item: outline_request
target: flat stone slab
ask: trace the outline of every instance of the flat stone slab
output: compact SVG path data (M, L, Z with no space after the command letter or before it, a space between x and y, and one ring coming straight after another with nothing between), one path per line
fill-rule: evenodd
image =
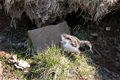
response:
M47 48L48 47L54 44L59 45L60 39L60 35L64 33L70 34L70 30L66 22L61 22L63 23L60 23L56 25L51 25L36 29L28 31L28 34L33 44L33 46L35 50L35 51L40 52Z

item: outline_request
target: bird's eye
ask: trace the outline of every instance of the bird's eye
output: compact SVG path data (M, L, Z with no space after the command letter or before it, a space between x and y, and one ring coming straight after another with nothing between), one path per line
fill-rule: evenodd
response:
M85 50L85 48L83 47L79 47L79 50L82 52L86 51Z
M82 44L79 48L80 51L83 51L90 50L90 49L89 45L86 44Z

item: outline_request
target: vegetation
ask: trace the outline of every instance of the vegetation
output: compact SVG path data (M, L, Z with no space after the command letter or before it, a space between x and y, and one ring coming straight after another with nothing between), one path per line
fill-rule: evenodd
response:
M8 62L6 59L1 59L6 63L2 64L5 65L4 69L8 69L4 71L12 71L14 77L19 78L21 80L78 80L84 78L82 79L87 79L94 78L95 74L96 76L96 71L95 67L90 63L92 62L90 58L89 59L88 55L82 54L80 56L78 55L73 54L75 53L69 54L65 53L61 53L61 48L60 50L57 46L53 46L49 48L41 53L39 53L28 60L30 63L31 61L31 67L29 71L29 73L25 74L24 75L23 71L17 69L12 65L9 63ZM5 79L7 80L7 78ZM6 75L5 76L6 78Z
M46 23L47 25L47 21L49 23L51 23L55 21L57 17L60 17L61 20L63 20L67 14L75 11L75 12L79 9L83 10L82 11L78 16L84 11L85 12L90 15L88 16L89 15L86 16L85 14L83 15L86 20L92 20L96 21L105 15L116 9L119 9L119 4L120 4L118 0L101 0L103 1L99 0L51 0L53 1L49 0L50 1L46 0L28 0L30 1L24 0L3 0L3 4L2 4L6 12L9 13L12 18L11 21L11 26L13 23L15 27L16 20L15 22L15 18L21 18L22 14L25 13L29 17L31 21L34 19L36 24L37 24L39 28L41 25L42 24Z

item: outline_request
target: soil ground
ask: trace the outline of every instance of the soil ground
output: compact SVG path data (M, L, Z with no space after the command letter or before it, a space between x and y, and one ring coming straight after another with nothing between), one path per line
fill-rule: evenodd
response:
M116 73L120 74L120 13L119 11L110 15L107 15L105 18L104 17L99 26L96 26L96 29L92 29L91 31L97 33L98 35L98 39L95 41L93 41L94 49L94 55L97 55L95 54L99 55L99 57L97 56L98 57L94 60L98 65L103 66L107 68L112 71L116 72ZM110 27L110 31L105 30L107 29L105 28Z

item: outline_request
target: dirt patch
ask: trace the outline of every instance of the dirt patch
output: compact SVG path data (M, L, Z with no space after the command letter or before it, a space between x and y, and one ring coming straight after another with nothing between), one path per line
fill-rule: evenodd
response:
M120 11L116 12L113 12L113 15L112 12L110 16L110 14L104 18L101 22L99 26L97 26L96 34L97 33L99 34L98 39L99 40L94 41L94 47L96 50L94 54L94 55L99 54L101 57L98 58L98 56L95 60L96 63L102 66L106 67L112 71L117 72L115 73L120 73L120 14L119 16L120 12ZM106 27L110 27L110 31L108 31L107 32Z

